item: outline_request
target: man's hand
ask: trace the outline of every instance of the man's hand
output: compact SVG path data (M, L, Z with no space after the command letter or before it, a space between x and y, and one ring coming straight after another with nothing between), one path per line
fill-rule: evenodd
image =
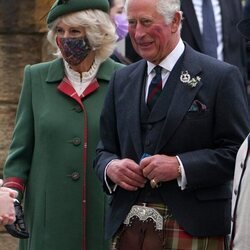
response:
M5 225L5 227L8 233L12 235L14 237L22 239L25 239L29 237L29 234L26 227L24 219L24 215L23 213L21 204L16 200L14 203L15 211L16 215L16 219L14 223L9 225Z
M150 180L154 180L154 182L158 183L173 180L179 177L180 176L179 167L179 163L176 157L175 156L159 155L154 155L145 158L141 160L140 165L141 170L142 168L143 176Z
M113 182L121 187L126 190L131 191L135 191L139 188L143 188L147 180L143 175L142 171L138 164L133 161L134 160L127 159L123 159L121 160L115 160L111 162L107 169L107 175Z

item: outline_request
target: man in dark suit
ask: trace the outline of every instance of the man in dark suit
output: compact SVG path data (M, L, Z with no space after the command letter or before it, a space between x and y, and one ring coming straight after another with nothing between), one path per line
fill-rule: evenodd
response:
M202 249L205 244L208 250L225 249L224 241L230 230L230 219L231 183L233 176L236 152L249 131L249 119L243 81L238 68L195 51L188 45L183 43L180 37L180 28L182 17L180 9L180 0L127 0L127 12L129 23L129 32L134 48L143 59L114 73L108 90L101 117L100 132L101 140L97 148L97 155L94 167L106 193L110 195L106 224L106 237L113 238L113 249L126 250L151 249L155 250L166 249Z
M243 76L246 77L246 47L244 40L237 31L236 25L242 17L242 5L240 0L211 0L213 5L215 19L216 25L216 30L218 41L217 54L217 58L224 61L239 67L240 70ZM202 41L202 9L201 11L202 1L200 0L181 0L181 8L183 12L183 20L181 34L182 39L188 43L191 47L198 51L205 53Z

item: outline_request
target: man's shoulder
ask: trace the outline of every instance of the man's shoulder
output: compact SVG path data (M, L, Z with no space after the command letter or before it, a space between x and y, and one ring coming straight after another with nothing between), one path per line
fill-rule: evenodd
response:
M145 69L146 64L146 60L142 59L138 61L131 64L127 65L126 66L121 68L120 70L119 68L119 73L122 74L129 74L133 72L134 71L138 71L136 70L140 71Z

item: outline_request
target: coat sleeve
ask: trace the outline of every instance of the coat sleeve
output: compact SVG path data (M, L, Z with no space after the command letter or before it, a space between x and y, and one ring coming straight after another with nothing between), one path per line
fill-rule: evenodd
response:
M114 90L115 74L114 74L109 84L109 88L107 93L102 111L100 119L100 141L98 144L96 151L96 157L94 163L94 168L103 186L104 191L108 194L110 194L104 179L105 169L108 163L114 159L120 159L120 148L119 143L116 138L117 138L117 130L115 113L114 96Z
M12 140L5 164L4 169L4 186L16 189L22 194L25 188L25 183L28 177L32 159L34 143L34 123L32 107L32 95L30 67L31 66L27 65L24 71L24 79L17 110L16 117L16 121L13 134Z

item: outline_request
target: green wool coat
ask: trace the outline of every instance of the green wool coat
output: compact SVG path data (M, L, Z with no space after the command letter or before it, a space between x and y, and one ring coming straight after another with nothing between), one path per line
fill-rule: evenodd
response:
M4 169L4 175L8 185L8 179L23 182L26 188L24 195L24 205L25 217L30 235L29 239L20 241L20 250L82 250L83 228L82 196L83 184L87 185L87 250L106 250L108 245L104 238L104 222L105 198L101 187L93 170L92 164L95 156L95 149L99 139L99 118L108 84L111 76L114 71L122 66L108 58L100 67L97 76L99 88L81 100L86 111L85 116L83 110L77 101L57 89L64 76L64 68L62 58L49 62L26 66L24 76L24 82L17 111L16 124L10 149ZM87 163L84 167L83 142L88 139L87 156ZM84 138L84 125L88 123L87 138ZM84 168L86 168L86 183L83 183Z

